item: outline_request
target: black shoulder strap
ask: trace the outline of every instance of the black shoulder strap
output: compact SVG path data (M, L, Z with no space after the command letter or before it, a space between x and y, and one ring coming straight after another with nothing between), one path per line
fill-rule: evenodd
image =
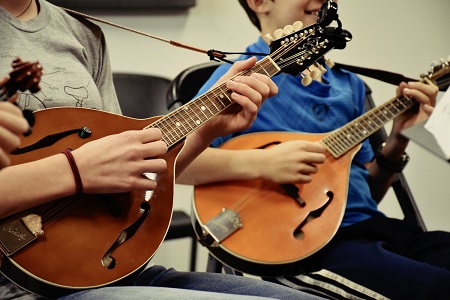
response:
M396 85L400 84L403 80L405 82L412 81L417 81L419 80L406 77L400 74L382 70L366 68L362 67L353 66L340 63L335 63L335 66L361 75L377 79L391 84Z

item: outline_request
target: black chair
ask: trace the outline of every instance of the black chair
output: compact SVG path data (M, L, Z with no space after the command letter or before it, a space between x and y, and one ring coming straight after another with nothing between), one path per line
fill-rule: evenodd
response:
M221 63L217 62L206 63L195 65L184 70L171 82L167 95L167 101L168 105L177 107L184 104L193 98L206 81L214 71ZM426 230L425 224L403 173L398 173L392 185L394 191L401 208L404 215L404 219L417 224ZM207 266L207 271L212 272L222 272L222 269L225 273L241 275L243 274L224 265L209 254ZM382 128L375 133L371 135L369 139L374 152L378 149L379 145L385 141L387 137L386 130ZM371 96L372 92L370 88L366 85L366 96L365 105L367 110L376 106Z
M113 79L116 91L123 115L140 119L156 116L166 115L169 111L165 103L166 95L171 80L159 76L142 74L117 73L113 73ZM183 211L173 211L172 219L165 240L169 240L187 237L192 238L190 264L190 271L195 271L197 248L196 236L191 224L191 220L189 215Z
M192 99L203 85L210 77L212 73L216 70L216 68L222 64L221 62L212 61L192 66L186 69L180 73L173 79L168 88L166 99L166 104L169 109L175 109L185 104Z

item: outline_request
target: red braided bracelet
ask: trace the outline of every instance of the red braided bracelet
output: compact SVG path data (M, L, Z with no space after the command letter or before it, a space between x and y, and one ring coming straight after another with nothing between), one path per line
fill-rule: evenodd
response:
M74 158L72 154L70 149L67 149L62 152L67 158L69 163L75 180L76 188L76 193L82 193L83 189L83 187L81 177L79 172Z

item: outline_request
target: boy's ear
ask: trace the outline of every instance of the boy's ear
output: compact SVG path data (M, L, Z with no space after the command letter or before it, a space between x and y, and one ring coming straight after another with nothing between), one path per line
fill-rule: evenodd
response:
M263 13L267 12L269 6L267 5L271 4L268 2L273 2L273 0L247 0L248 6L256 13Z

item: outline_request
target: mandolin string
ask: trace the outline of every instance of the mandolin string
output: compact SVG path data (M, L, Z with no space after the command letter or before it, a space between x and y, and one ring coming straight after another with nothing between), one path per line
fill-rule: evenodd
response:
M59 203L58 204L60 205L55 205L55 206L52 211L48 212L47 213L46 225L52 224L51 223L67 213L72 209L82 202L83 200L87 198L87 195L76 195L69 197L68 197ZM71 198L75 198L74 202Z
M35 212L40 215L41 215L42 219L42 223L43 227L44 227L50 224L52 219L52 214L54 214L54 211L59 209L56 207L64 205L62 204L68 200L64 199L57 202L53 202L49 203Z
M252 215L254 211L251 207L251 205L256 204L260 202L266 201L270 198L266 196L262 187L267 185L267 183L263 185L262 180L256 185L254 186L244 195L229 208L233 211L239 213L239 217L243 220L250 215Z
M33 212L39 215L41 215L42 219L43 226L49 225L49 224L57 219L79 204L84 199L80 199L80 195L73 195L65 198L61 200L50 202L33 209Z
M245 207L248 206L247 203L253 201L253 196L257 194L256 192L260 191L263 186L262 182L259 182L258 184L254 186L245 194L237 201L230 207L230 209L236 212L242 212Z

